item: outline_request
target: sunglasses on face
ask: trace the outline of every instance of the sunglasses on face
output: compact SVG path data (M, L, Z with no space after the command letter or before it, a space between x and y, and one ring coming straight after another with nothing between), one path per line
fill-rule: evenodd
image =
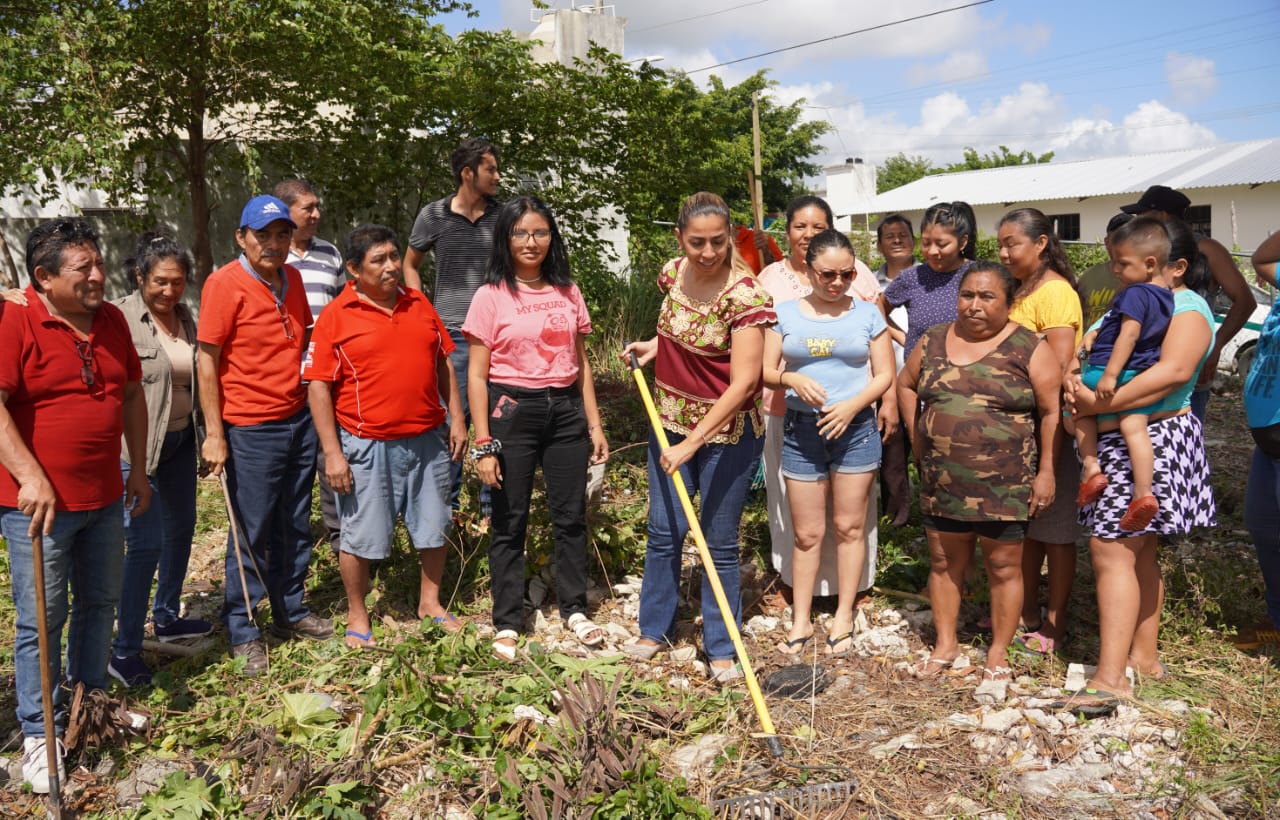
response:
M814 271L822 283L831 283L838 277L843 282L847 283L852 281L856 274L855 268L841 271Z

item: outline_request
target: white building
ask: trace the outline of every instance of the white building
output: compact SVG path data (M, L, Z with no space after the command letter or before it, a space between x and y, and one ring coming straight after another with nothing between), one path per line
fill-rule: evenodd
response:
M836 206L836 214L855 213L872 220L889 213L903 213L917 225L925 210L933 204L963 199L974 207L980 232L993 234L1000 218L1012 208L1035 207L1054 219L1061 239L1095 241L1104 236L1106 223L1122 206L1135 203L1150 185L1161 184L1181 191L1192 200L1187 219L1195 229L1213 237L1228 247L1250 250L1280 226L1280 139L1267 139L1160 153L996 168L929 176L874 197L862 211L846 211Z

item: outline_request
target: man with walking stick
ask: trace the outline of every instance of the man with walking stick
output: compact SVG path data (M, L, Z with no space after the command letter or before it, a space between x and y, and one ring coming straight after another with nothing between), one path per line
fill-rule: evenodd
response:
M18 720L24 736L23 777L35 793L47 793L62 779L62 743L48 744L49 731L59 734L65 729L68 688L55 685L61 682L61 633L70 615L66 655L67 683L105 689L114 617L120 592L124 546L123 511L146 512L151 490L140 470L123 483L119 463L122 432L134 463L145 457L147 420L139 360L123 314L104 299L105 271L96 233L84 219L63 218L36 226L26 241L26 264L31 284L25 289L26 305L6 304L0 318L0 478L0 531L7 542L16 615L15 666ZM44 595L38 595L36 581L42 576Z

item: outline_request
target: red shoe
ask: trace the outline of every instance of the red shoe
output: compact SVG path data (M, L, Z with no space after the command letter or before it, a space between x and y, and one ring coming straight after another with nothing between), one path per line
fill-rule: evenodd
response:
M1100 472L1095 474L1081 484L1079 490L1077 500L1077 506L1082 508L1097 501L1109 483L1107 477Z
M1144 529L1151 523L1159 508L1157 499L1152 495L1132 500L1125 514L1119 522L1119 526L1122 530L1131 531L1136 531Z

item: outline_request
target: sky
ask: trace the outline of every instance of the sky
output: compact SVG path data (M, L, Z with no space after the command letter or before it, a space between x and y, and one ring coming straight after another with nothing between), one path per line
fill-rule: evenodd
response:
M1280 1L1232 0L1223 3L1135 0L1036 2L1029 0L876 0L612 0L603 12L625 19L625 58L662 57L659 68L684 71L703 87L714 74L731 86L762 69L778 84L771 91L781 103L804 99L804 116L832 124L816 161L827 166L855 156L877 164L900 151L944 165L959 160L966 146L985 153L1001 146L1069 159L1144 153L1280 136ZM528 0L473 0L474 18L452 13L439 19L452 34L470 28L530 32L539 13ZM570 8L576 0L553 0L551 9ZM924 19L897 21L938 12ZM837 36L876 26L876 30Z

